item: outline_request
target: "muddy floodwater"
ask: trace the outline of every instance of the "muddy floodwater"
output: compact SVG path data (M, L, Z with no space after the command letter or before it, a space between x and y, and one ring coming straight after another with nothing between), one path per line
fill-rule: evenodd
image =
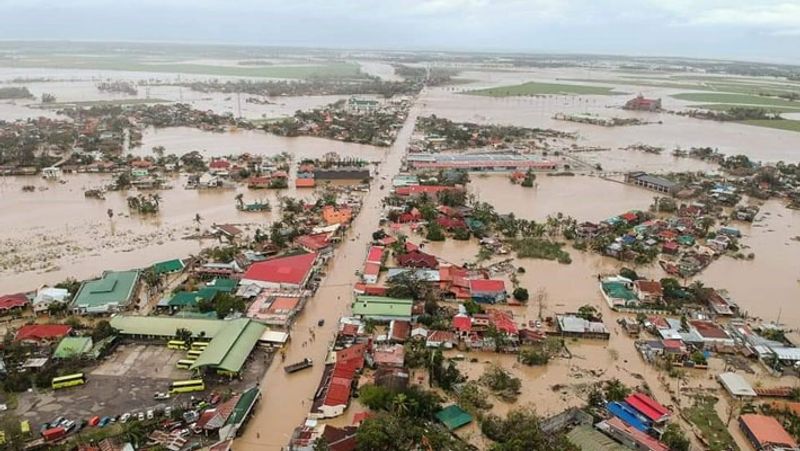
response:
M379 162L381 177L398 173L417 115L435 114L452 120L553 128L578 133L577 145L607 147L611 151L574 154L582 163L601 166L604 172L647 171L715 171L716 167L694 160L673 158L669 153L675 147L709 146L729 154L745 154L756 160L798 162L799 133L736 124L697 120L666 114L626 112L618 108L634 93L663 98L666 109L681 108L685 103L668 97L680 90L619 85L620 96L553 96L522 98L495 98L466 95L464 90L537 80L555 82L562 78L608 78L615 74L562 69L527 71L467 71L460 75L470 83L424 90L392 148L380 148L315 138L283 138L256 131L214 133L188 128L148 129L134 155L149 156L153 146L164 146L169 154L198 150L207 157L244 153L271 155L287 152L297 158L317 158L329 152ZM273 217L271 213L242 213L235 209L234 196L241 191L246 202L267 198L274 206L278 195L310 197L309 191L184 190L185 175L175 175L170 182L174 189L161 191L161 214L150 218L129 214L125 199L130 193L110 192L105 200L85 199L83 191L109 184L111 176L81 174L64 176L65 183L49 182L37 177L0 177L0 293L24 291L72 277L80 279L95 276L106 270L148 266L157 261L188 256L215 242L181 239L214 223L238 223L251 235L257 227L266 228ZM532 293L541 293L542 302L511 308L519 322L580 308L587 303L600 308L613 334L609 342L569 341L572 360L556 360L544 368L521 367L511 355L471 354L458 366L472 378L479 377L488 362L499 364L523 379L523 392L517 404L533 404L543 416L586 401L580 387L614 376L633 386L646 381L658 399L669 404L672 398L659 381L660 375L642 363L629 339L616 330L616 315L603 302L597 286L597 274L613 272L624 266L616 260L568 248L573 264L566 265L544 260L514 260L515 265L525 268L518 281ZM235 449L277 450L286 445L293 428L303 422L322 372L324 358L338 318L348 312L356 270L362 266L371 233L377 228L385 193L375 183L365 198L364 208L336 253L319 290L294 325L286 359L289 363L309 356L316 363L311 370L285 375L280 362L271 366L260 384L264 395ZM768 201L753 224L736 224L755 259L742 261L723 256L695 278L706 285L728 289L734 300L751 315L780 321L795 328L800 321L800 240L800 212L788 210L778 201ZM631 209L646 210L653 201L653 192L588 175L551 177L541 174L531 190L510 183L505 176L473 176L468 190L500 211L539 221L559 211L580 220L597 221ZM272 99L264 106L233 95L196 93L182 87L140 87L138 96L189 102L197 108L237 114L250 118L278 117L340 99L336 95ZM60 101L127 99L95 90L98 79L173 79L176 75L97 71L68 71L1 69L0 79L19 77L49 77L58 81L22 83L38 96L45 92L54 93ZM553 120L559 112L596 114L611 117L640 117L656 124L608 128ZM427 244L428 251L456 264L473 261L478 251L477 242L450 241ZM7 120L45 115L54 118L55 111L37 109L32 101L0 101L0 119ZM390 64L363 62L365 72L392 80ZM661 156L619 149L637 143L666 147ZM657 279L665 276L659 266L635 267L639 273ZM459 432L479 446L484 445L474 425ZM690 374L690 385L701 387L708 383L706 373ZM493 412L503 414L512 406L492 398ZM345 418L364 408L355 403ZM22 185L34 185L35 192L22 192ZM316 327L318 319L325 319L325 327ZM314 342L309 331L316 328ZM344 418L333 422L344 426Z

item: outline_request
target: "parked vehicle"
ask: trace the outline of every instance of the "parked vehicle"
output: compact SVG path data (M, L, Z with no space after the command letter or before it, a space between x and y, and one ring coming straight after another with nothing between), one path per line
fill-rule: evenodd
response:
M62 425L62 427L64 427L67 432L71 432L75 427L76 425L75 421L70 420L66 420Z
M95 427L96 426L97 426L101 419L99 416L93 416L88 422L89 426Z
M313 362L310 358L306 358L301 361L296 363L285 366L284 369L286 373L293 373L305 369L310 368L313 364Z
M154 399L157 400L166 400L170 398L170 394L166 393L159 392L154 395Z
M42 435L45 441L50 442L57 440L65 436L67 432L64 427L59 426L59 427L50 428L43 431Z
M76 432L78 432L82 430L87 426L88 422L87 420L80 420L80 421L77 426Z
M150 410L148 410L146 414L146 418L149 420L152 420L154 417L154 412L151 408Z
M167 406L164 410L164 415L168 418L170 418L172 415L172 408L171 406Z
M99 422L98 426L101 428L102 428L109 424L110 420L110 417L106 416L104 416Z
M120 418L120 423L124 423L123 424L128 422L131 416L131 414L126 412Z
M138 415L138 420L140 421L144 421L145 419L145 413L143 412L139 412Z

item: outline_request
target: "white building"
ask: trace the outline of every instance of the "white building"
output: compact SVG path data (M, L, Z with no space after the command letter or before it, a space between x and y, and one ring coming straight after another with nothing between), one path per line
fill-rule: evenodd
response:
M69 301L70 294L67 289L48 287L42 287L37 292L36 296L33 301L33 311L36 313L46 312L48 310L49 306L55 303L65 303Z

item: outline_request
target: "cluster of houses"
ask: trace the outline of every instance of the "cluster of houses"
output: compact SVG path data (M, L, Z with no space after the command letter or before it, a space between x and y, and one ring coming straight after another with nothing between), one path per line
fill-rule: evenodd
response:
M365 161L354 159L342 159L335 155L326 155L323 160L304 160L299 163L295 183L296 188L312 188L316 186L317 181L351 180L352 181L368 181L371 177L370 170Z

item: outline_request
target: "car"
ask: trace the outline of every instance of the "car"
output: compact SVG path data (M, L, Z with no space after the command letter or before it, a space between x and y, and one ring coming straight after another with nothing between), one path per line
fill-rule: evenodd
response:
M181 429L174 433L174 435L176 435L180 437L185 437L190 435L191 433L191 431L187 428L183 428L185 429Z
M214 405L218 404L221 398L221 396L217 393L215 392L211 394L211 395L209 398L209 403L213 405Z
M164 416L168 418L170 418L172 415L172 408L171 406L167 406L164 410Z
M54 428L60 426L65 420L66 419L62 416L60 416L50 423L51 428Z
M76 432L78 432L82 430L87 426L88 422L87 420L80 420L78 423L76 430Z
M109 424L113 424L117 422L117 416L112 416L109 421Z
M76 422L71 420L68 420L62 423L62 427L68 432L72 431L76 426Z
M93 427L96 426L97 426L101 419L100 416L94 416L90 418L88 422L88 425Z
M170 394L168 393L157 392L154 396L154 399L157 400L165 400L170 398Z
M43 423L40 428L40 433L46 431L44 430L50 429L50 424L48 423Z
M131 414L126 412L120 418L120 423L126 423L130 420L131 416Z
M98 426L102 428L109 424L111 419L110 417L106 416L104 416L100 421L98 425Z
M148 410L146 414L146 418L149 420L152 420L154 417L154 412L151 408L150 410Z
M144 421L145 419L145 413L143 412L139 412L137 417L139 421Z

